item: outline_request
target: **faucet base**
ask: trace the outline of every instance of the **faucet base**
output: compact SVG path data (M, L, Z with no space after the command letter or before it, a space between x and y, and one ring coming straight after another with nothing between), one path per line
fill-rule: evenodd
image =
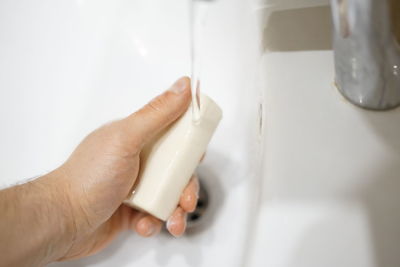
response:
M334 26L334 46L336 79L336 83L339 90L350 102L360 107L371 110L387 110L392 109L400 105L400 47L392 30L393 26L390 17L390 7L387 0L382 1L368 0L361 1L355 0L331 0Z

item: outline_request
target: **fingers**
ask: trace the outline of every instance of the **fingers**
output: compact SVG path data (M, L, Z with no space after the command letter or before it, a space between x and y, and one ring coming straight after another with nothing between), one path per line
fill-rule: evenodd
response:
M127 132L132 145L142 145L155 136L163 129L182 115L187 109L190 103L191 98L190 85L190 79L187 77L183 77L176 81L169 90L158 96L138 111L123 120L124 126Z
M181 196L179 204L185 212L192 212L195 210L197 203L199 192L199 184L198 180L196 176L193 176L190 181L189 183L184 190Z
M180 207L178 207L170 217L167 222L166 226L168 230L173 236L178 237L182 235L185 231L186 227L186 212Z
M127 224L131 226L128 228L130 228L136 232L140 235L144 237L149 237L158 234L161 230L162 226L162 222L156 218L152 216L142 212L134 210L129 207L126 208L130 210L129 219L129 223Z
M185 231L186 227L186 216L188 212L192 212L195 210L197 203L199 191L199 183L197 177L193 176L182 194L180 199L179 206L170 217L167 221L166 225L167 229L173 236L178 237L182 235ZM132 217L131 224L133 229L140 235L144 237L148 237L153 236L157 234L161 231L162 226L162 222L158 219L150 215L140 212L139 212Z
M162 226L162 222L156 218L150 215L147 215L142 213L142 215L137 221L134 228L136 232L140 235L144 237L149 237L158 234L161 230Z
M193 175L191 179L186 187L183 192L180 198L179 205L187 212L192 212L195 210L199 196L199 193L200 187L198 179L196 175ZM204 160L205 155L204 153L200 160L200 162Z
M196 175L193 175L191 179L186 187L183 192L180 198L179 205L187 212L192 212L195 210L199 196L199 193L200 187L198 179ZM200 160L200 162L204 160L205 155L204 153Z

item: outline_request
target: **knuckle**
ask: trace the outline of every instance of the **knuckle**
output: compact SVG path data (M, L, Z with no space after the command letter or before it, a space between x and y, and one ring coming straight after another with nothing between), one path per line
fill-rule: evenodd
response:
M170 114L168 107L169 107L169 102L171 101L168 101L170 92L167 92L162 95L159 96L151 101L147 104L147 109L156 116L167 116L170 120L173 116L173 114Z
M149 102L147 106L150 111L157 113L163 113L163 111L166 106L166 102L164 98L162 97L158 97Z
M129 136L129 132L125 124L121 121L116 121L105 125L99 129L98 128L100 140L99 144L102 148L105 153L114 154L129 155L132 150L135 151L140 147L141 141L139 138L135 138L131 136Z

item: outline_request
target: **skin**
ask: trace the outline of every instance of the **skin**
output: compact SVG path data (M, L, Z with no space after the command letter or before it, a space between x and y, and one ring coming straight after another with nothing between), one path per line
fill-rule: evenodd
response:
M178 80L170 89L154 99L140 110L125 118L106 125L96 130L86 137L64 164L52 172L31 182L0 191L0 241L0 249L2 256L0 266L42 266L54 261L69 260L89 256L103 249L122 231L132 230L144 237L154 236L160 232L163 222L149 215L135 210L121 203L133 189L140 167L140 153L143 147L147 143L163 129L180 117L188 108L190 101L190 80L185 77ZM186 225L186 214L194 210L197 202L199 187L198 179L193 177L182 194L179 205L166 223L168 231L174 236L179 236L184 233Z

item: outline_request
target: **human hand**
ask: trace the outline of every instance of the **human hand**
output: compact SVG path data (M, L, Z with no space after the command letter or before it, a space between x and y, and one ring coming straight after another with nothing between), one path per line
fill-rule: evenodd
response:
M31 182L0 191L0 212L4 215L0 221L0 251L3 251L5 256L0 266L40 266L56 260L65 260L87 256L96 253L107 245L120 231L132 229L142 236L151 236L160 232L162 225L161 221L147 214L135 210L122 204L133 188L140 168L140 153L144 145L183 114L187 110L191 98L189 78L181 78L170 89L154 99L140 110L125 118L108 124L96 130L87 136L64 164L52 172ZM186 224L186 213L194 210L197 202L199 187L197 179L193 177L182 194L178 206L166 223L168 231L175 236L183 235Z
M119 232L126 229L133 229L142 236L151 236L157 234L162 229L162 222L156 218L121 204L131 191L137 177L140 166L140 154L142 147L162 130L182 115L188 108L190 101L190 82L188 78L181 78L167 91L153 100L141 109L124 119L110 123L96 130L83 140L65 164L46 177L48 183L57 183L57 187L66 189L65 193L68 199L72 227L73 243L69 250L60 260L83 257L95 253L105 247L115 236ZM182 194L179 205L167 222L167 229L173 236L180 236L184 232L186 224L186 213L194 210L196 205L199 186L197 179L193 177Z

